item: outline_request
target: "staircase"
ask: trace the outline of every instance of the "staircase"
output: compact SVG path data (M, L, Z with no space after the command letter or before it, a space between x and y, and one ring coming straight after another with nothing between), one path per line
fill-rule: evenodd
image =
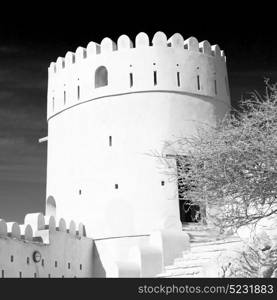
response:
M187 233L190 237L190 241L193 242L205 242L214 241L222 238L217 228L211 226L198 223L184 223L183 226L183 231Z
M183 252L181 257L176 258L173 264L165 267L165 271L157 276L166 278L175 277L187 278L198 277L204 277L204 266L224 251L236 248L241 246L242 242L240 238L236 236L232 236L224 237L220 235L216 230L203 225L187 225L189 226L184 226L183 230L187 232L191 238L191 250Z

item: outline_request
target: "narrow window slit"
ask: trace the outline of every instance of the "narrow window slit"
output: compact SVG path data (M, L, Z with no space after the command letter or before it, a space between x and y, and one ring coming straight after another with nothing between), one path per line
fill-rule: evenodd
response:
M180 86L180 74L181 73L177 72L177 84L179 88Z
M129 74L130 78L130 87L133 87L133 73L131 73Z
M200 89L200 77L201 76L197 75L197 87L199 91Z
M157 83L157 71L154 71L154 84L156 87Z
M80 98L80 86L78 84L77 91L77 95L79 101Z
M109 136L109 145L111 148L112 144L112 136Z
M215 79L214 82L215 93L217 96L217 81Z
M66 91L64 91L64 106L66 103Z

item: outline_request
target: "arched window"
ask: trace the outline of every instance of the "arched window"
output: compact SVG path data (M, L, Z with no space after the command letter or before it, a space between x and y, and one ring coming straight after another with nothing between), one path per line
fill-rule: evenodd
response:
M98 67L95 73L95 88L103 87L104 86L108 85L108 72L106 68L107 67L101 66L99 67Z

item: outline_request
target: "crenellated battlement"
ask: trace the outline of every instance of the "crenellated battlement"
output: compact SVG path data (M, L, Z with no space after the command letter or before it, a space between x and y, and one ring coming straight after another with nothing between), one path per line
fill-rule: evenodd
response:
M185 40L181 34L176 33L169 38L162 32L157 32L153 37L151 43L147 33L141 32L135 37L135 45L127 35L122 35L118 38L116 43L110 38L106 37L98 44L94 42L89 42L86 48L78 47L75 53L70 51L66 53L65 57L58 57L57 62L51 62L48 70L52 73L57 73L59 70L64 69L71 65L93 56L104 54L115 51L125 51L129 49L148 47L169 47L202 53L203 54L212 56L226 60L226 57L223 50L216 44L211 46L209 42L205 40L199 43L195 37L191 37Z
M46 236L43 231L47 231L50 234L57 232L63 232L77 238L86 237L86 233L84 225L81 223L77 224L72 220L67 224L65 220L61 218L57 220L54 216L45 216L41 213L33 213L25 215L24 224L19 224L16 222L4 222L6 221L0 218L0 238L12 238L23 241L30 242L36 242L49 243L49 239L44 237Z
M151 41L146 33L141 32L136 37L134 42L126 35L122 35L118 38L116 43L109 38L104 38L100 44L90 42L86 48L80 47L74 52L68 51L64 57L58 57L57 61L51 63L48 70L49 75L48 88L48 119L62 111L84 102L109 96L140 92L155 91L164 91L194 94L215 98L229 103L229 94L228 79L226 67L226 58L223 50L217 45L212 45L206 40L199 43L193 36L185 40L181 34L176 33L169 38L162 32L156 32Z
M94 272L93 253L94 242L93 239L86 237L85 226L81 223L77 224L73 221L66 223L63 218L57 219L53 216L45 216L41 213L34 213L25 215L24 224L19 224L16 222L6 222L0 218L0 278L11 277L28 278L47 277L93 277Z

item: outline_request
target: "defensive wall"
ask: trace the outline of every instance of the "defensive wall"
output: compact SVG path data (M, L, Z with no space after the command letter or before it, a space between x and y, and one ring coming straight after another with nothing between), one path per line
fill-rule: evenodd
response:
M24 224L20 225L15 222L5 222L2 218L0 221L0 277L30 278L75 277L93 277L93 240L86 237L85 230L83 224L76 225L73 220L67 225L64 219L56 220L53 216L46 218L39 212L34 214L29 214L25 216Z
M64 219L56 220L54 216L48 217L40 213L33 213L25 216L24 224L20 225L15 222L6 222L0 218L0 278L61 278L122 277L152 277L164 271L165 266L171 264L176 257L189 248L189 240L187 234L172 232L154 232L146 236L102 239L94 240L86 237L85 226L81 223L77 226L73 220L67 225ZM119 248L122 250L119 256L116 252Z

